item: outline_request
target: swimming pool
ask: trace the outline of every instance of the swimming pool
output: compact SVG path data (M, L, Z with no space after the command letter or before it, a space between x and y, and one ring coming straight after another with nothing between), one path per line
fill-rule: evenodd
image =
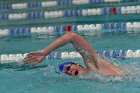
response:
M139 93L140 89L140 62L139 64L140 58L128 58L124 59L118 58L107 58L111 62L116 65L119 65L120 68L125 69L125 71L130 74L127 76L105 77L103 77L97 74L93 73L88 77L84 76L85 75L78 77L72 77L68 75L62 74L58 74L54 72L55 65L64 61L71 60L77 61L81 64L84 65L81 58L69 58L65 59L48 59L44 60L41 64L39 64L33 67L30 65L24 65L20 62L14 62L2 64L0 64L0 92L3 93L66 93L64 92L71 93L86 93L84 92L93 93L113 93L111 92L118 93ZM139 45L140 34L127 34L125 33L121 34L117 33L119 34L109 34L98 36L84 36L85 39L93 46L94 46L97 51L112 50L128 50L130 49L135 50L139 49L140 43ZM34 50L38 50L43 48L47 46L53 41L57 38L38 38L24 37L24 39L22 38L10 38L6 39L6 38L0 40L0 53L3 54L10 54L27 53ZM69 44L65 46L56 50L55 52L75 51L71 44Z

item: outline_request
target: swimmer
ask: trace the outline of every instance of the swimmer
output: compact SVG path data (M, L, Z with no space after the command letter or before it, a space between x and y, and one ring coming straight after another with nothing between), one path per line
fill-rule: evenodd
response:
M84 63L86 67L81 66L80 64L76 63L69 61L71 62L65 62L58 65L60 71L69 75L74 76L78 76L83 73L85 72L92 71L101 74L105 76L116 75L123 75L124 73L124 71L117 67L112 64L97 54L95 49L84 39L79 35L74 32L71 32L67 31L67 33L57 39L48 46L48 47L38 51L34 51L28 54L26 58L24 58L23 62L26 64L30 63L34 65L38 64L39 63L44 60L47 55L56 49L65 45L69 43L71 43L73 46L79 53L82 57Z

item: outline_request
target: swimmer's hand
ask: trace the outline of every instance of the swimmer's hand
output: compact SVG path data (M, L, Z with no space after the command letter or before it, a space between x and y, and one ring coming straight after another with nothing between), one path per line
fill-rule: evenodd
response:
M35 51L28 54L27 55L23 60L24 63L27 64L31 63L31 64L35 65L39 63L44 60L46 56L43 52L42 50L38 51Z

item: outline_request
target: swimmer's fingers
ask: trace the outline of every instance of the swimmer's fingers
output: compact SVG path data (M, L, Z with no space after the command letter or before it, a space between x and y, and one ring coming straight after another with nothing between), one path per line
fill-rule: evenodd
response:
M32 51L34 52L30 52L29 54L26 55L30 57L31 56L35 56L33 55L40 56L44 54L40 51Z
M28 57L24 59L23 60L24 63L26 64L31 63L36 60L37 57L35 56L31 56L33 57Z
M31 64L33 64L33 66L41 62L38 60L36 61L35 61Z
M36 59L32 64L35 65L39 63L45 59L45 56L41 56L37 58Z
M37 53L36 52L32 52L26 55L28 56L25 57L31 57L37 55Z
M25 61L32 58L34 56L27 56L22 60Z
M25 62L23 61L27 61L27 60L32 58L33 57L35 56L33 55L28 55L21 61Z
M34 65L39 63L43 60L45 59L45 55L40 52L41 51L35 51L37 52L32 52L27 55L23 60L23 61L25 64L32 63Z
M25 59L22 61L26 64L31 63L33 61L30 59Z
M28 54L27 55L23 60L23 61L27 61L26 60L34 58L38 56L36 52L32 52Z

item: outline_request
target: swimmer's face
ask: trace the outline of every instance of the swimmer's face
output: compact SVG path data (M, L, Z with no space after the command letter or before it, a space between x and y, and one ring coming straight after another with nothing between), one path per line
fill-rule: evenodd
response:
M67 64L69 65L65 65L63 71L63 72L72 76L79 76L84 70L84 69L81 65L73 64Z

